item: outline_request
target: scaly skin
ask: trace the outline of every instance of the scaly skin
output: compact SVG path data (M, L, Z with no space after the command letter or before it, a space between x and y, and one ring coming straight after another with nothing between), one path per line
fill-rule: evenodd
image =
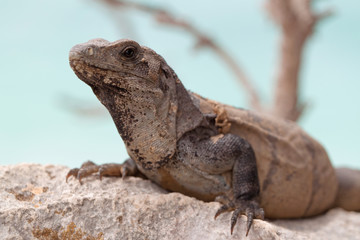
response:
M254 218L264 219L264 209L268 218L292 218L316 215L325 211L334 205L338 190L338 179L323 147L303 131L296 124L245 110L232 107L203 98L186 90L174 72L167 64L164 59L152 50L130 40L120 40L112 43L102 39L96 39L74 46L70 52L70 65L78 77L91 87L97 97L110 113L127 149L130 159L123 164L99 165L87 163L80 168L71 170L66 178L73 176L80 179L98 171L101 176L106 175L119 176L134 175L140 172L148 178L166 189L179 192L206 201L219 201L224 204L215 215L234 210L231 220L231 234L240 213L248 216L246 236ZM360 210L360 203L355 205ZM353 178L346 181L353 182Z

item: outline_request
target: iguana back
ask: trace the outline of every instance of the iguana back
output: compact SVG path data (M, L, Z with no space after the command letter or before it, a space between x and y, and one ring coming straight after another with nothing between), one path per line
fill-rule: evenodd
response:
M257 164L260 186L260 193L261 205L264 209L267 217L274 218L291 218L316 215L329 209L334 203L336 197L338 185L336 175L325 150L319 143L308 135L296 124L290 121L282 120L269 116L251 111L233 107L200 97L199 95L192 93L193 99L200 109L205 114L216 114L216 124L222 133L230 133L238 135L250 142L255 152Z

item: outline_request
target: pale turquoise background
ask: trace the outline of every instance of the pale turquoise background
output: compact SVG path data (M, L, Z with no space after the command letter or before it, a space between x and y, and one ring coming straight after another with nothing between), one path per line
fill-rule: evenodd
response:
M122 142L109 116L82 116L71 110L72 104L83 106L101 106L89 88L74 75L68 64L68 51L74 45L92 38L101 37L112 41L121 38L132 38L160 53L176 71L186 87L205 96L233 105L246 107L246 100L241 87L223 63L216 58L210 50L193 51L193 38L183 32L156 24L150 16L133 11L118 13L89 0L2 0L0 6L0 115L0 164L11 164L27 162L63 164L74 167L89 159L99 162L121 162L127 155ZM346 165L360 168L360 106L360 1L352 0L337 1L320 1L319 9L329 6L335 9L336 15L319 26L307 49L301 87L302 97L311 103L300 123L307 131L325 145L335 165ZM248 73L254 80L265 102L269 101L275 68L277 48L277 31L262 9L263 1L224 1L192 0L172 1L158 0L151 3L164 5L179 16L184 17L214 37L243 64Z

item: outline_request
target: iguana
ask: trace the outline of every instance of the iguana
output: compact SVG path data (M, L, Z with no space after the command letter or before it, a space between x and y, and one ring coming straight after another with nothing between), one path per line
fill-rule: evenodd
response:
M101 39L95 39L75 46L71 49L69 56L70 65L78 77L92 88L93 92L110 113L119 133L123 140L130 158L122 164L109 164L99 165L89 162L78 168L70 170L66 178L73 176L79 180L93 173L99 173L100 177L105 176L128 176L140 173L167 190L174 191L206 201L218 201L223 204L215 214L215 218L220 214L227 211L233 211L231 219L231 234L239 216L243 214L247 216L247 235L254 218L264 219L264 211L267 218L297 218L317 215L333 207L340 207L350 210L360 210L360 171L348 169L333 169L325 149L293 122L279 119L255 112L233 107L207 99L186 90L175 73L161 56L154 51L131 40L122 40L111 42Z

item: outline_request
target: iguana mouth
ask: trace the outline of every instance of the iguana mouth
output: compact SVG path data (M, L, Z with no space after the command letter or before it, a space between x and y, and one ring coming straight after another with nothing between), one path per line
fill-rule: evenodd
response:
M125 88L120 87L114 82L110 80L111 79L106 76L110 74L114 75L118 73L117 72L112 70L106 69L90 64L83 60L77 59L75 60L70 60L70 65L73 70L78 77L80 79L87 84L92 87L103 88L107 88L107 89L118 93L122 95L127 94L128 90Z

